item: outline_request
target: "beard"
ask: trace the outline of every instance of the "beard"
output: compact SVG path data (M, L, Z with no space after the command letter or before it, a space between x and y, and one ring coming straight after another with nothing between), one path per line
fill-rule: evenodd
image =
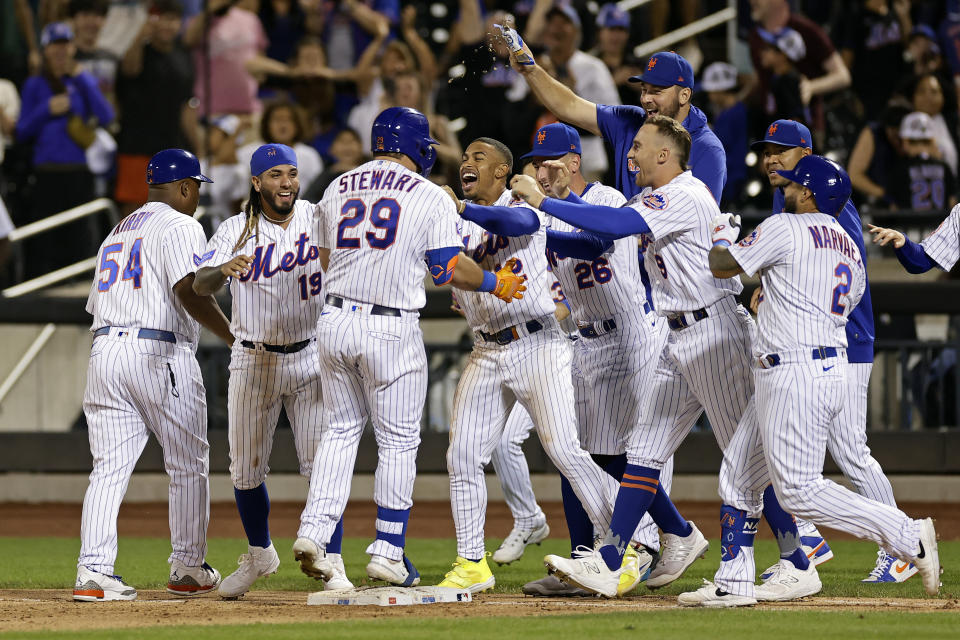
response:
M262 196L265 202L267 202L272 210L277 214L281 216L286 216L292 211L299 196L299 188L296 190L291 190L292 196L288 204L278 197L277 192L269 192L263 191Z
M790 195L784 194L784 205L785 211L791 213L795 213L797 208L797 199L795 195L791 194Z

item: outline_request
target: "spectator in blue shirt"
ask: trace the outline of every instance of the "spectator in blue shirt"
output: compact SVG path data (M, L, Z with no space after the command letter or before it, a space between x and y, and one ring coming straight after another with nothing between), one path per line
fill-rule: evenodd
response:
M748 117L746 105L738 96L738 74L735 66L722 62L716 62L705 68L700 88L707 93L713 118L713 129L726 151L727 180L721 200L722 207L739 201L747 178L746 156L748 149Z
M67 23L50 23L42 30L41 39L44 62L41 74L29 77L23 86L21 112L16 127L17 140L33 144L33 162L36 179L32 206L20 224L37 220L94 199L93 174L88 170L85 150L93 142L96 127L108 124L114 119L114 112L97 85L97 81L91 74L79 70L74 55L73 32ZM93 255L99 234L89 218L27 240L24 247L27 277L33 277Z

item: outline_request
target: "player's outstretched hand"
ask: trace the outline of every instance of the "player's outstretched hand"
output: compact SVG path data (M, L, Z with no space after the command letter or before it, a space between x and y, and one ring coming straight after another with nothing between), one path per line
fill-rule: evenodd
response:
M221 273L228 277L234 277L238 278L244 276L248 273L253 261L252 256L242 255L237 255L229 261L220 266Z
M512 19L508 17L503 24L495 24L494 28L498 30L501 38L510 50L510 63L512 68L516 71L522 74L529 73L536 65L534 57L530 49L522 39L516 29Z
M464 204L459 198L452 188L447 185L443 185L442 188L447 195L451 198L455 205L459 214L463 214Z
M904 235L899 231L892 229L880 227L868 223L868 230L873 236L873 242L881 246L885 246L892 242L895 249L903 248L906 240Z
M552 193L557 197L563 199L569 195L569 185L571 181L571 172L565 163L559 160L548 160L543 162L542 166L546 167L548 171L548 179Z
M728 246L735 243L741 231L740 216L729 213L721 213L714 217L710 223L712 239L713 244L724 243Z
M497 282L491 293L498 298L508 303L515 299L521 299L526 288L524 284L527 276L518 274L513 271L517 262L515 258L511 258L505 263L501 269L496 272Z
M541 190L539 184L532 178L526 175L518 174L512 179L511 184L512 194L514 198L522 199L538 209L546 197Z
M751 297L750 306L751 311L756 315L759 311L759 306L764 298L762 286L756 288L753 293Z

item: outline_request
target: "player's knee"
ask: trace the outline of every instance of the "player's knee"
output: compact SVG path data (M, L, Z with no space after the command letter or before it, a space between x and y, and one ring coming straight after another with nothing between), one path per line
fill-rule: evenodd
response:
M795 515L801 515L807 511L807 506L810 492L807 486L796 483L783 483L780 487L776 488L776 493L781 505L785 511Z
M256 488L265 482L267 473L263 470L257 469L243 473L237 472L232 472L231 477L233 485L237 490L247 490Z

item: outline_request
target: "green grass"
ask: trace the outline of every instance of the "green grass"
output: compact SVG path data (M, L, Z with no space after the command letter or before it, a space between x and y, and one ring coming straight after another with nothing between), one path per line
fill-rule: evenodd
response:
M79 540L64 538L0 538L0 589L69 588L75 578L76 555L79 549ZM831 543L836 557L819 568L825 596L868 597L925 597L919 578L914 578L903 584L868 585L859 582L874 565L876 547L869 543L857 541L835 541ZM159 589L165 586L168 570L166 559L170 551L169 540L158 538L121 538L116 572L137 589ZM495 593L518 593L524 582L543 576L542 556L548 553L567 554L570 549L564 540L548 540L541 545L531 547L520 561L501 567L491 563L497 582ZM406 552L423 576L423 584L435 584L440 581L456 556L454 540L409 539ZM256 588L275 590L306 591L316 590L317 583L300 572L290 550L293 539L274 539L282 562L279 573L257 583ZM697 561L680 580L657 592L671 595L698 588L702 578L711 579L719 563L719 546L714 540L705 559ZM941 562L944 568L942 597L960 596L960 541L940 542ZM233 571L238 556L246 550L245 542L237 539L210 539L207 560L225 575ZM365 567L368 557L364 552L369 540L349 539L344 542L344 557L349 578L358 584L365 579ZM758 573L776 560L777 552L774 542L762 540L757 542L756 555ZM487 546L491 550L497 547L499 540L490 539Z
M706 610L645 611L641 614L620 612L600 615L550 616L518 618L490 617L472 617L466 630L464 619L438 618L407 618L400 622L393 618L269 625L179 626L87 632L23 632L1 637L34 640L40 638L89 640L181 640L194 637L206 640L315 640L321 637L327 640L378 637L393 640L417 639L426 637L463 639L485 637L502 639L573 638L601 638L605 640L649 638L766 638L793 637L861 639L880 638L884 640L956 638L958 618L956 613L931 612L909 615L899 612L873 612L819 611L815 613L800 611L741 610L726 611Z
M570 616L543 615L536 617L411 618L385 614L383 618L287 624L157 627L108 631L3 633L0 623L0 638L50 638L158 640L201 637L205 640L285 639L378 637L393 640L428 637L451 638L495 637L500 638L618 638L657 637L702 639L748 633L751 637L811 635L818 638L960 638L960 615L953 611L880 611L776 610L766 609L722 611L677 609L628 613L612 611ZM0 589L69 589L74 579L79 540L59 538L0 538ZM836 557L819 569L824 588L820 596L925 598L919 578L903 584L867 585L859 582L874 564L876 548L867 542L837 541L831 543ZM166 584L169 541L165 539L121 538L117 572L138 589L161 589ZM518 593L523 583L543 575L542 555L569 552L563 540L549 540L539 547L530 548L524 558L510 566L493 567L497 580L496 593ZM410 539L406 550L423 575L423 584L437 584L455 557L454 540ZM291 555L292 539L275 539L282 561L280 572L255 588L306 592L316 590L319 584L301 574ZM683 578L656 593L670 596L699 587L702 578L711 579L720 559L715 540L706 558L695 563ZM942 599L951 599L960 594L960 541L939 543L944 567ZM232 571L238 555L247 549L244 541L236 539L211 539L207 559L225 575ZM349 577L359 584L363 580L368 540L346 539L343 550ZM756 553L758 572L777 559L774 542L758 541ZM495 549L499 540L489 540L488 549Z

